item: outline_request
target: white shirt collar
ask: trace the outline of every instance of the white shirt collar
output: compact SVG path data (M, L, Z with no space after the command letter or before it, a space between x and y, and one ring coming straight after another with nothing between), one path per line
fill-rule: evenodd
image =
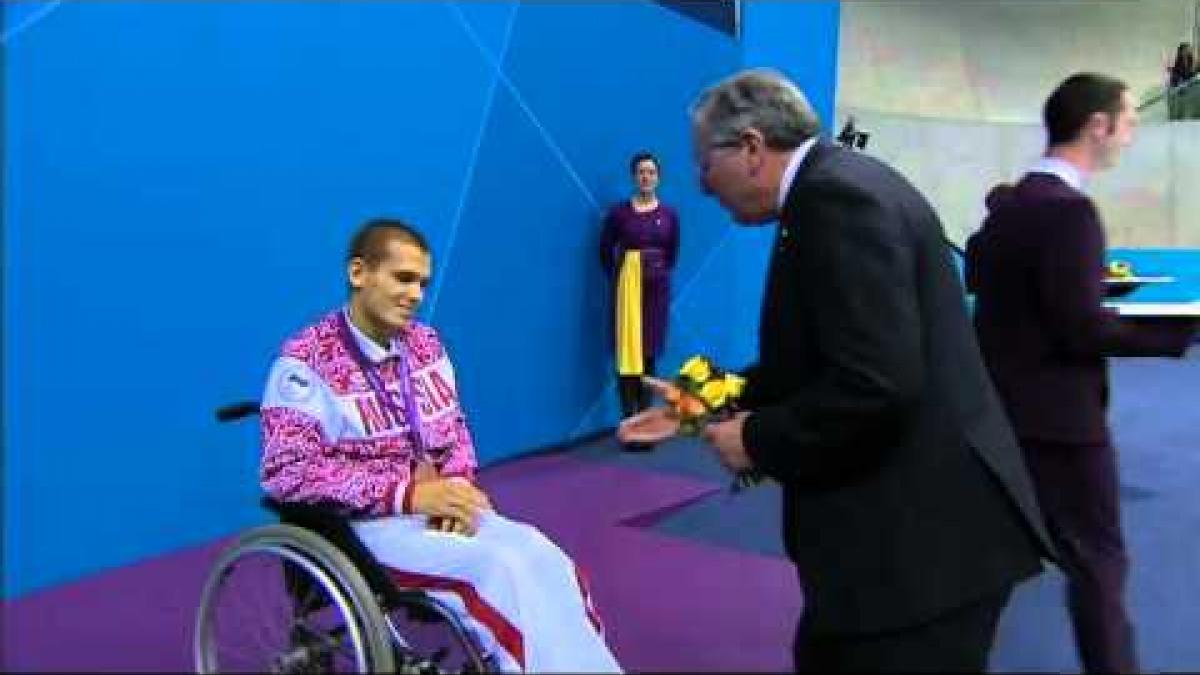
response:
M794 150L782 176L778 197L778 207L781 213L784 207L789 189L802 162L817 140L817 136L814 136L805 141Z
M373 364L378 364L388 358L401 356L403 343L400 335L393 336L390 344L390 348L386 350L368 336L356 326L350 317L348 304L343 310L347 324L363 355Z
M1076 190L1082 191L1087 175L1072 163L1057 157L1043 156L1030 168L1029 173L1043 173L1055 175Z

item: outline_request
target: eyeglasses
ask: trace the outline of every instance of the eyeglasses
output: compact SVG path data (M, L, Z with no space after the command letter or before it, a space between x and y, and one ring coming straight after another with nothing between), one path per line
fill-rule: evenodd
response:
M740 140L730 140L726 141L716 142L707 144L697 160L697 166L702 176L707 174L712 165L710 158L711 154L714 150L734 148L740 147L742 144Z

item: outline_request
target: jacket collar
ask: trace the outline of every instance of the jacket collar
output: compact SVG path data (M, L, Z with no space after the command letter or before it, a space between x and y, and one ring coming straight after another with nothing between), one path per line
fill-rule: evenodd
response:
M801 161L789 186L781 215L795 208L800 192L796 187L810 178L813 171L835 153L845 150L823 139L818 139L809 149Z

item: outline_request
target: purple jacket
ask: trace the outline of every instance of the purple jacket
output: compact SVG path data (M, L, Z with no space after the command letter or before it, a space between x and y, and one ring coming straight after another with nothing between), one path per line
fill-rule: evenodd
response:
M611 207L606 214L600 240L600 256L602 264L610 279L616 279L626 251L636 249L641 251L642 271L642 317L644 354L652 358L659 356L664 351L671 293L671 274L677 261L680 239L678 215L673 208L661 202L656 209L646 212L636 212L627 199Z
M1125 320L1103 306L1106 244L1101 218L1089 198L1052 174L1029 173L1011 190L997 195L980 231L969 238L965 254L965 274L969 291L975 294L975 324L983 356L1016 432L1020 438L1072 443L1097 443L1110 441L1106 417L1108 396L1106 356L1181 356L1186 350L1195 327L1192 321Z

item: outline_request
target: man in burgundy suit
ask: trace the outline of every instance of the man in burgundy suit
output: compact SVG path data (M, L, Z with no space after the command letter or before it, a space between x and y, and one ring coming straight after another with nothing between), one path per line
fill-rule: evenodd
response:
M1122 148L1130 143L1136 123L1135 100L1124 83L1102 75L1083 73L1066 78L1047 99L1043 112L1049 149L1016 185L989 194L989 212L980 231L969 239L966 252L966 280L976 299L975 324L986 363L1020 441L1068 581L1068 602L1081 660L1086 672L1132 672L1138 669L1133 634L1123 597L1128 561L1121 531L1116 456L1106 419L1108 396L1106 356L1182 356L1196 330L1192 320L1138 321L1124 319L1103 306L1106 238L1099 214L1083 190L1089 174L1114 166Z

